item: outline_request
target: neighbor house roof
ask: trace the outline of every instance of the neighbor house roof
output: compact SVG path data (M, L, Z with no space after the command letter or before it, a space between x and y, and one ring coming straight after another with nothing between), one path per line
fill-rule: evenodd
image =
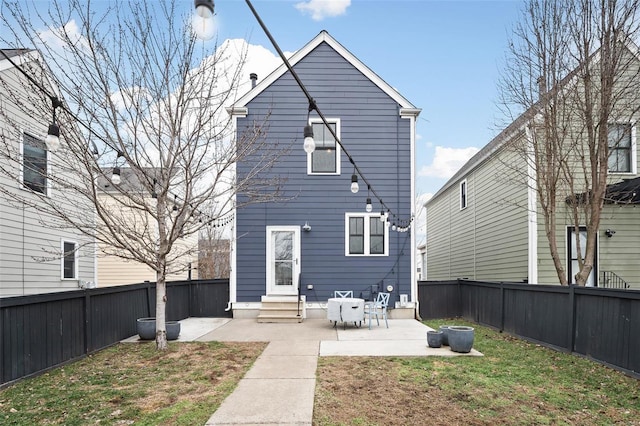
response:
M462 177L490 158L496 152L504 146L504 144L520 132L524 131L524 127L533 119L538 112L540 107L540 102L544 100L544 96L541 101L536 102L518 117L507 127L503 130L469 160L428 200L423 204L426 206L458 181ZM572 81L581 67L579 65L566 76L554 87L550 89L547 93L558 90L562 90L570 81ZM632 40L628 40L625 44L627 49L640 61L640 48ZM589 57L589 61L594 60L598 60L599 56L598 50Z
M412 113L417 116L421 110L417 108L396 90L388 84L356 57L333 38L327 31L323 30L313 39L289 58L289 62L292 67L304 58L318 46L322 43L326 43L331 47L347 61L362 73L385 93L397 102L408 113ZM247 104L261 93L284 74L289 71L284 63L262 80L251 90L243 96L228 110L230 114L246 114L246 108Z

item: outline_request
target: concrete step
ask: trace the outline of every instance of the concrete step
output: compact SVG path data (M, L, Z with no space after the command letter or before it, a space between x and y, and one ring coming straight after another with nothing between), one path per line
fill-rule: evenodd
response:
M260 313L257 318L257 323L301 323L303 320L302 316L298 317L299 316L291 316L273 315Z

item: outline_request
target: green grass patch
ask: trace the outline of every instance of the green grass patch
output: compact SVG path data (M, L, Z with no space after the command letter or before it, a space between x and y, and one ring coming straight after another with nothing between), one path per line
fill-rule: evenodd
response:
M0 391L0 425L83 425L94 424L185 425L204 424L226 396L230 394L264 348L266 343L185 343L171 342L167 351L156 351L154 343L138 344L119 344L78 361L33 378L24 380Z

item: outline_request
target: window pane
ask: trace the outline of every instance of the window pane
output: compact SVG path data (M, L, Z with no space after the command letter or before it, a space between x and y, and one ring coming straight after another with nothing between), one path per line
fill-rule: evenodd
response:
M350 236L349 239L349 253L352 254L364 254L364 236Z
M336 140L326 126L322 123L313 123L314 140L316 145L316 149L311 155L312 160L311 169L312 173L334 173L337 171L336 166ZM332 130L336 131L336 123L329 123Z
M312 158L312 172L319 173L332 173L336 172L336 153L335 149L325 149L316 147L316 150L311 154Z
M63 272L63 277L72 279L75 278L75 243L64 242L63 247L64 251Z
M23 182L25 186L33 190L41 193L45 193L46 185L46 179L47 163L45 146L43 142L27 134L24 134L23 141Z
M369 217L370 235L370 254L384 254L384 232L386 225L380 221L377 217Z
M350 217L349 220L349 254L364 254L364 217Z
M608 128L608 140L609 152L608 165L609 171L616 172L631 172L631 126L627 124L610 124Z

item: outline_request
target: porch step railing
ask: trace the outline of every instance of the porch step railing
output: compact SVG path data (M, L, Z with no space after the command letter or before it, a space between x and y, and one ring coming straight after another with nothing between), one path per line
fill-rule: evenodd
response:
M627 289L631 286L623 279L612 271L602 271L602 277L600 282L600 286L604 288L623 289Z

